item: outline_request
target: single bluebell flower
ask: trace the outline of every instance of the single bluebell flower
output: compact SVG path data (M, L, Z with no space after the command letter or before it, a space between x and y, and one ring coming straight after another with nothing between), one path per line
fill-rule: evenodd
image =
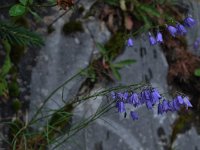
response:
M173 106L176 111L178 111L180 109L180 105L177 99L174 99L173 102Z
M157 90L155 89L154 88L151 94L152 98L152 104L154 104L158 102L161 97Z
M123 93L119 92L118 94L117 92L117 97L121 99L122 101L124 96Z
M177 24L176 25L177 33L181 35L185 35L187 32L187 31L183 25L179 23Z
M184 24L189 27L193 27L196 23L196 22L192 17L188 17L184 19Z
M111 97L114 99L116 99L116 93L112 91L111 93Z
M117 104L118 112L123 113L121 112L125 112L125 106L124 102L121 101L117 102Z
M200 37L198 37L195 41L193 46L196 50L200 45Z
M178 103L182 105L184 102L183 98L181 97L183 96L177 96Z
M168 110L171 111L175 111L175 110L174 106L173 101L169 101L171 102L168 102Z
M134 43L132 38L129 38L127 41L127 46L129 47L133 47Z
M147 100L146 102L146 106L149 110L153 108L151 101Z
M128 92L125 92L123 95L123 99L126 100L127 100L129 95Z
M134 93L133 95L134 97L135 107L139 105L140 105L140 103L139 99L138 94Z
M163 107L162 103L159 103L158 106L158 114L161 114L162 115L164 111L163 112Z
M187 109L189 108L187 107L193 107L188 98L189 97L184 97L183 101L184 99L184 103Z
M135 93L134 93L130 96L129 103L134 105L136 108L140 103L139 98L137 94Z
M157 43L155 38L152 36L150 32L149 33L149 39L150 45L155 45Z
M129 104L133 104L134 105L135 104L134 99L134 95L133 94L129 97L128 102Z
M175 37L177 33L177 29L174 27L169 25L168 27L167 25L167 28L170 33L173 37Z
M144 95L146 100L150 100L151 96L151 91L148 89L146 89L142 92L144 92Z
M130 114L132 119L134 120L138 120L139 117L137 112L131 111Z
M164 99L162 103L163 111L166 112L167 112L169 108L168 103L168 101Z
M146 98L145 93L143 90L140 94L140 103L143 104L146 102Z
M162 32L157 32L156 40L158 43L162 43L163 41L163 37L161 33Z

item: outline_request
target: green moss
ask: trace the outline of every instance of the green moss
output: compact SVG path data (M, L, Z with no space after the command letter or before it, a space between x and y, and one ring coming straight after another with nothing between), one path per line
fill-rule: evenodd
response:
M80 6L78 10L81 14L82 13L86 10L85 9L82 5L81 8Z
M51 27L53 26L48 26L47 30L48 34L49 34L55 31L55 28Z
M11 56L11 60L15 65L19 65L17 64L19 63L21 58L25 53L25 47L24 46L14 45L13 44L11 51L10 58Z
M53 114L52 115L52 116L48 125L46 125L52 128L48 130L48 136L50 139L55 137L54 136L60 131L61 133L64 129L68 129L70 128L70 124L72 116L73 116L72 111L74 109L73 104L66 104L65 106L58 110Z
M125 43L124 38L124 33L120 32L116 32L118 33L115 33L105 45L105 47L109 52L109 56L110 58L114 58L117 57L121 52L122 54L122 52L124 48L124 41Z
M76 32L83 32L84 30L81 22L79 21L73 21L65 23L62 29L63 33L66 35Z
M87 19L92 16L93 16L93 12L92 14L89 10L83 17L83 19Z
M16 99L12 101L12 107L15 112L16 112L21 109L22 104L21 103L18 99Z
M9 85L8 83L9 93L9 95L12 97L18 97L20 93L19 86L17 82L16 81L12 81Z

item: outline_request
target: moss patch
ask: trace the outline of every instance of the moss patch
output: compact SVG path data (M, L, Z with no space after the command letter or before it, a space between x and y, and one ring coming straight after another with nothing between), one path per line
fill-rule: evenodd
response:
M120 32L116 32L118 33L115 33L105 45L105 47L109 52L109 57L111 58L115 58L120 54L123 52L124 46L124 41L125 43L124 38L124 33Z
M83 32L84 30L81 22L79 21L73 21L65 23L62 29L63 33L66 35L77 32Z
M12 107L15 112L16 112L21 109L22 105L20 101L17 99L16 99L12 101Z

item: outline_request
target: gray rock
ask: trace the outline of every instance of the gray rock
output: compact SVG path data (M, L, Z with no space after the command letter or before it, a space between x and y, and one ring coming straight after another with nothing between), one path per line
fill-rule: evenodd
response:
M68 20L68 16L65 17L60 19L55 25L57 29L53 33L46 37L45 45L42 49L40 54L37 59L37 64L32 73L31 92L30 117L31 118L35 113L40 106L43 105L43 100L57 87L66 80L71 77L82 69L88 66L89 62L94 51L96 51L95 44L96 41L101 42L105 42L109 38L110 34L106 27L102 29L99 22L95 20L89 20L82 23L86 31L82 33L76 33L65 36L62 34L60 30L64 24L64 20ZM46 103L44 108L41 114L46 115L52 110L58 109L59 107L64 105L64 101L71 98L75 96L84 79L83 77L78 77L67 84L64 88L57 91L51 99ZM43 125L46 119L40 120ZM40 126L42 124L37 124Z
M178 136L176 140L173 145L173 148L177 150L189 150L187 149L194 150L198 150L200 149L200 145L199 140L200 142L200 137L197 133L197 131L193 128L190 129L190 130L183 134L179 135Z
M102 117L102 119L98 119L95 123L80 133L79 132L79 136L75 136L75 139L81 139L79 143L80 148L77 148L77 144L71 144L68 141L65 146L69 146L73 149L83 149L84 146L88 150L96 149L111 150L109 149L120 150L122 149L127 150L147 150L162 149L162 145L167 144L161 142L158 135L157 131L160 127L164 128L164 136L168 136L170 129L170 124L175 119L171 115L167 116L158 116L156 109L150 113L145 107L141 107L141 108L134 109L139 113L139 120L134 122L129 116L128 119L119 119L119 115L114 109L108 113L113 115L104 115L107 117ZM118 57L116 61L127 59L135 59L138 61L136 63L127 67L122 69L120 72L122 76L122 80L120 83L127 85L133 83L138 83L143 81L146 79L150 80L150 82L162 92L166 92L167 88L166 78L168 66L165 58L159 46L153 47L149 45L148 40L148 36L144 36L144 38L139 38L135 40L135 44L133 48L126 48L125 53ZM102 101L101 98L98 98L92 101L87 102L79 107L83 110L79 112L85 112L85 116L80 116L80 118L88 116L86 112L89 110L97 110L97 104ZM107 101L104 97L103 101ZM62 150L62 147L58 148ZM90 111L90 116L92 113ZM79 114L81 113L74 113Z
M166 146L169 141L169 135L171 134L171 130L170 126L176 118L176 114L169 114L158 117L156 108L152 111L148 111L145 107L141 107L134 110L139 113L139 121L132 121L129 116L128 119L120 119L119 115L115 109L111 110L108 114L99 119L87 128L84 129L69 140L58 147L57 150L61 150L65 149L72 150L80 150L84 149L89 150L142 150L159 150L166 149ZM106 30L102 32L98 22L94 21L84 22L85 32L83 33L78 33L65 37L60 33L59 29L65 21L61 19L56 25L57 29L53 34L46 38L47 45L42 49L37 65L32 74L31 95L31 114L33 114L38 106L43 102L42 100L57 86L65 80L75 74L79 69L87 66L91 55L96 50L94 46L94 41L105 42L111 34ZM116 61L127 59L137 59L136 63L127 67L122 69L120 73L122 76L122 81L115 84L116 85L119 83L125 84L136 83L146 80L150 81L153 86L158 88L161 93L167 92L168 88L166 78L168 69L168 65L160 47L158 46L150 46L148 42L148 35L143 35L135 40L135 44L133 48L126 47L125 51ZM74 122L89 116L93 114L102 104L106 102L106 98L102 97L99 97L94 100L92 99L82 104L74 110L75 117L73 118ZM189 138L187 137L187 133L176 140L174 144L174 148L179 149L188 149L192 142L194 147L199 148L198 141L199 137L196 133L196 131L192 129L189 133ZM78 78L65 86L64 94L64 98L69 98L76 94L82 82L82 78ZM49 109L56 109L64 104L61 98L62 92L60 89L45 106L46 111L43 111L44 115ZM101 85L99 87L95 87L92 92L95 92L96 90L103 89ZM60 136L58 141L62 141L66 136ZM55 143L48 148L52 149Z

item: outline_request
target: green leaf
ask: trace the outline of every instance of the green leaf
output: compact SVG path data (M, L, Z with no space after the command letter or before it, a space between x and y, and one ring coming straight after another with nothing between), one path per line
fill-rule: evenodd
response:
M195 70L194 75L198 77L200 77L200 68L199 68Z
M5 61L1 69L0 70L0 76L2 77L6 75L7 75L10 70L12 66L12 64L10 60L10 58L11 57L7 56Z
M35 12L30 9L28 9L30 13L34 16L37 21L42 21L42 18Z
M147 18L147 16L143 11L139 10L137 10L139 14L138 17L138 19L144 22L146 24L143 26L143 30L146 31L147 31L151 28L152 24L151 20L150 20L148 16Z
M96 45L102 55L104 55L108 52L107 51L103 45L99 43L96 43Z
M160 17L160 14L157 10L157 9L149 5L141 5L140 8L140 10L145 12L149 15L154 15L152 16Z
M7 22L7 23L0 21L0 39L5 39L11 44L16 44L26 46L42 46L44 43L42 37L34 32L32 32L29 30L23 27L20 27L14 24L10 23Z
M7 88L7 83L5 79L0 77L0 96L3 95L4 91L5 92Z
M112 65L115 67L118 68L123 68L124 66L132 64L136 62L137 61L132 59L128 59L126 60L120 61Z
M118 70L118 69L111 65L110 66L113 74L117 80L121 80L121 76Z
M12 6L9 11L9 15L12 16L23 16L21 15L25 14L26 10L26 7L20 4L15 4L17 5Z
M8 73L10 70L12 66L12 64L10 58L10 53L11 47L9 43L7 42L9 41L3 40L2 43L6 51L6 55L4 63L2 67L1 69L0 67L0 77L4 78Z
M26 6L28 4L29 0L19 0L22 5Z

